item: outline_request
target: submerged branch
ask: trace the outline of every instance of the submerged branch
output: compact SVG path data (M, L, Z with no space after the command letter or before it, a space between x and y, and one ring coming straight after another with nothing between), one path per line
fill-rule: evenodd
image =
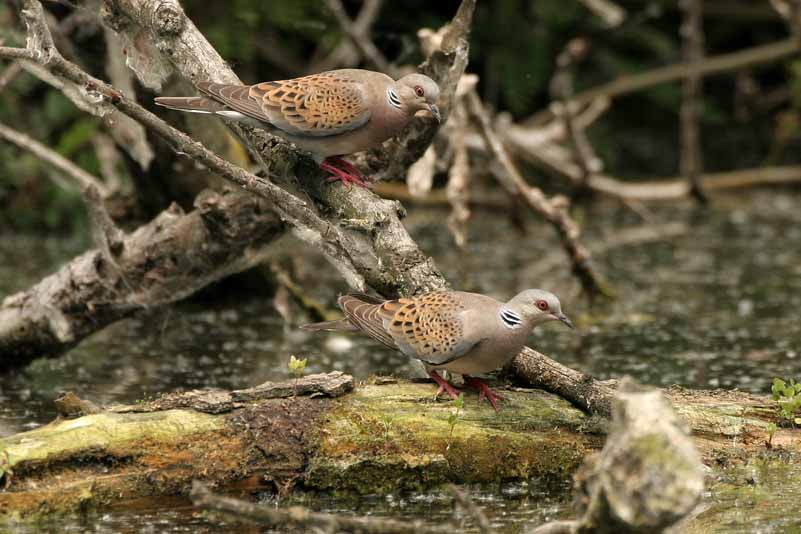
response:
M216 495L204 484L196 480L192 485L190 497L196 506L212 511L223 513L235 519L244 519L263 525L277 527L319 530L323 532L353 532L381 534L386 533L430 533L453 534L453 526L432 526L421 520L398 520L364 516L354 516L314 512L299 506L284 508L276 508L271 505L259 504L224 496Z

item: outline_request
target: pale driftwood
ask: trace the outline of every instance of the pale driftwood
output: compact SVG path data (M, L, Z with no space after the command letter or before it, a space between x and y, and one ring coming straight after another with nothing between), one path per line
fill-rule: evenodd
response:
M110 245L112 262L104 249L91 250L74 259L33 287L3 299L0 313L0 368L24 365L33 359L62 352L97 330L139 310L178 301L214 281L257 265L267 257L267 247L273 238L283 232L283 223L269 210L266 202L246 193L230 192L202 194L196 201L196 209L187 215L176 204L133 233L123 237L118 245Z
M606 443L601 451L588 457L575 476L576 502L581 517L576 520L550 523L534 530L532 534L577 534L585 532L631 534L646 532L662 532L690 513L701 497L704 490L705 469L698 451L689 435L686 423L682 421L660 391L640 388L628 380L624 380L614 400L611 427Z
M334 372L309 375L294 380L279 382L268 382L249 388L238 390L207 389L168 394L154 400L133 405L111 406L106 411L117 413L152 412L182 408L187 408L200 412L214 414L228 412L234 409L243 407L246 403L264 400L302 396L324 396L332 398L342 396L354 388L354 380L352 376L336 371Z

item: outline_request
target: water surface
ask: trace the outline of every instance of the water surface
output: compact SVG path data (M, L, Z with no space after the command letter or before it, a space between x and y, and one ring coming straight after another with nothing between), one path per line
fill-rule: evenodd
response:
M586 230L585 240L595 252L595 265L609 277L618 299L591 307L581 298L551 229L527 215L526 234L521 234L502 212L478 212L471 227L470 246L464 254L454 249L445 226L446 210L410 208L409 229L457 287L506 299L526 287L544 287L562 296L563 308L581 328L578 334L551 323L535 330L530 344L561 362L602 378L630 375L649 385L706 388L724 387L766 393L774 376L801 378L801 212L794 194L764 193L719 198L703 213L689 203L655 207L647 224L625 208L603 205L583 214ZM37 360L26 368L0 375L0 437L43 425L55 416L51 400L67 389L97 403L132 402L168 391L205 387L239 388L289 377L286 364L291 354L309 358L308 372L342 370L361 378L374 374L410 375L419 371L404 357L360 337L306 333L285 325L269 297L233 295L222 303L198 302L149 311L99 332L61 358ZM67 532L240 532L241 527L211 519L178 502L164 508L129 511L117 510L83 519L57 521L51 528ZM522 532L524 527L569 514L569 492L518 484L470 489L501 532ZM0 294L8 295L27 286L85 248L85 242L4 235L0 242ZM391 495L344 501L326 497L303 498L314 509L442 520L452 517L451 498L436 490L427 494ZM335 271L302 244L284 242L276 251L278 262L293 269L310 294L331 306L336 294L346 290Z

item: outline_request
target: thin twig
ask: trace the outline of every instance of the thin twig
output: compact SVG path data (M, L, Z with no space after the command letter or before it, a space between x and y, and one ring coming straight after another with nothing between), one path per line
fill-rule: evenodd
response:
M314 60L305 70L311 73L330 70L340 67L354 67L361 58L361 54L350 39L344 39L339 42L336 47L320 60ZM383 4L383 0L364 0L359 12L354 20L352 26L355 31L369 40L372 27L379 15ZM316 52L313 57L320 56Z
M470 176L469 158L465 138L468 120L468 115L463 98L460 98L452 111L449 121L449 127L451 131L449 138L453 151L453 160L448 173L448 180L446 190L448 200L451 206L451 213L448 219L448 227L458 248L464 250L467 242L467 224L471 213L469 208L470 196L468 185Z
M701 203L706 203L708 199L702 188L700 177L703 172L703 158L700 139L700 119L702 91L702 77L696 73L688 73L682 88L683 96L680 113L681 131L681 172L689 181L692 195ZM683 58L688 65L695 66L703 61L704 51L704 39L702 27L702 21L701 0L681 0L680 4L684 13L684 18L681 26L682 46Z
M506 187L523 197L530 207L554 227L572 264L573 270L579 279L587 295L591 297L599 295L611 296L611 291L602 277L591 265L591 253L579 240L580 230L567 212L567 199L559 197L549 200L540 189L528 184L512 160L502 142L493 129L486 111L476 93L472 91L467 98L469 109L479 126L491 154L503 168L506 176L503 182Z
M195 480L192 485L190 497L195 505L210 510L223 513L239 519L247 519L264 525L313 529L320 529L324 532L337 532L342 531L372 533L453 533L451 526L433 526L419 520L398 520L373 517L362 517L314 512L299 506L279 508L228 497L216 495L202 482Z
M47 164L62 172L74 181L78 191L91 186L96 188L104 198L109 195L105 185L97 178L49 148L30 137L5 125L0 123L0 137L22 149L29 152ZM0 48L0 55L2 55L2 48Z
M448 484L446 487L453 496L456 501L464 510L468 512L475 521L481 534L491 534L493 530L488 519L481 509L477 506L469 495L453 484Z
M325 0L326 6L333 15L342 30L364 57L373 67L382 72L392 75L395 70L377 48L365 32L361 32L355 28L354 23L347 14L340 0Z
M572 67L575 59L581 57L586 52L587 44L583 39L573 39L567 44L562 52L557 56L557 70L553 80L551 90L555 100L559 101L552 106L558 109L556 114L562 119L567 139L570 145L575 161L581 172L576 193L576 197L589 191L589 183L592 176L602 171L600 161L595 155L584 130L579 127L572 111L573 81Z
M15 62L6 68L0 75L0 92L4 90L23 70L21 65L19 62Z
M681 80L690 75L705 76L745 68L750 66L779 60L797 53L801 48L795 39L788 39L769 44L753 47L731 53L708 57L695 65L684 62L650 70L641 73L622 76L612 81L575 95L573 101L579 104L585 105L599 98L614 98L662 84ZM553 117L553 113L548 110L538 113L527 119L525 123L542 123Z
M609 0L579 0L583 5L603 20L607 27L614 28L622 24L626 17L626 13L625 9Z

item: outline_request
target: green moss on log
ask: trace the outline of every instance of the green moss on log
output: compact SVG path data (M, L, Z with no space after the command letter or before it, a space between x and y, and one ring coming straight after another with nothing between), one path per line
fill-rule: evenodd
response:
M316 454L311 458L305 481L306 486L322 489L371 493L399 489L419 489L447 481L482 482L530 478L563 480L573 472L588 451L598 448L602 442L602 436L576 433L587 421L586 416L565 401L539 391L521 391L503 392L507 399L499 415L485 402L479 405L475 395L468 395L465 407L452 431L447 418L454 408L450 402L432 401L434 388L427 384L391 384L362 387L331 411L322 429L322 437Z

